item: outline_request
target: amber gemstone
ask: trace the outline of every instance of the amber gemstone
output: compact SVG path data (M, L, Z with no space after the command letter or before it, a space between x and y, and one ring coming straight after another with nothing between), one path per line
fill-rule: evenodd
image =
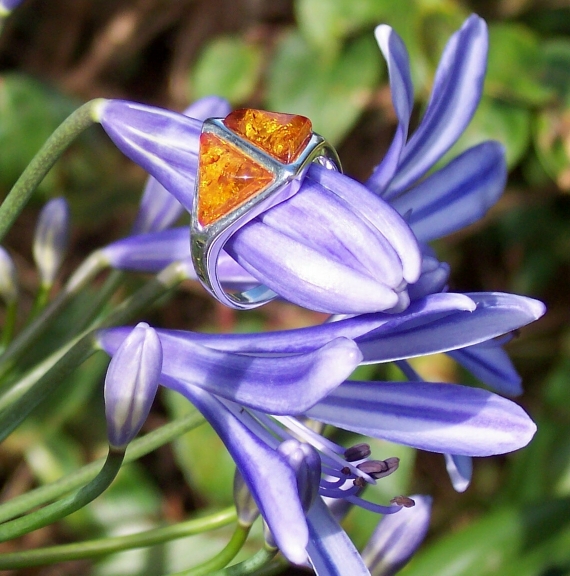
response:
M310 120L304 116L269 112L252 109L240 109L229 114L223 121L225 126L281 162L287 164L293 162L305 147L311 136L312 128Z
M197 214L199 223L203 226L208 226L229 213L268 186L274 179L273 174L241 151L211 133L202 133L200 137L200 154L198 172L198 205Z

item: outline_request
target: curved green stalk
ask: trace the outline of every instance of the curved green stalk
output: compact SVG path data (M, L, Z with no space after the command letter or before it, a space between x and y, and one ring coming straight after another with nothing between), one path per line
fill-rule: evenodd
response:
M242 562L215 573L216 576L243 576L255 573L259 570L267 565L271 562L278 552L278 549L273 549L263 548L250 558Z
M4 522L22 514L33 508L54 500L69 492L78 488L95 478L105 460L101 458L49 484L35 489L14 498L0 506L0 522ZM124 464L132 462L200 425L206 421L198 411L167 424L131 442L127 448Z
M124 459L125 453L110 449L104 465L99 474L90 482L74 494L22 517L10 521L0 525L0 542L13 539L48 525L77 511L98 497L112 483L120 469Z
M199 565L184 571L173 574L170 576L205 576L228 565L240 551L246 541L251 527L246 527L238 524L230 540L223 550L211 559Z
M93 114L95 108L102 100L97 99L86 103L73 112L54 132L31 161L6 197L0 208L0 241L2 240L39 184L57 160L74 139L88 127L94 123Z
M147 547L160 544L168 541L216 529L236 521L237 517L234 506L206 517L191 520L174 525L125 536L99 539L80 543L49 547L21 552L0 555L0 570L14 569L55 563L79 559L96 558L131 549Z

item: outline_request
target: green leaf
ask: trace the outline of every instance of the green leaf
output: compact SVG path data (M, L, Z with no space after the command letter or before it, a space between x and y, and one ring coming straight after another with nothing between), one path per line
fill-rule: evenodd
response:
M310 118L316 132L322 134L334 144L338 143L352 127L370 99L372 91L379 78L379 52L372 35L357 39L347 44L336 59L323 61L315 50L310 47L300 34L292 31L277 46L276 54L269 71L266 103L268 109L283 112L300 114Z
M530 30L522 25L510 24L495 24L490 27L490 45L486 83L486 93L493 96L527 105L540 105L552 98L553 94L552 90L542 84L541 78L544 62L538 40Z
M262 60L262 54L260 48L250 44L240 37L220 37L211 41L206 47L196 63L190 76L190 86L193 97L198 98L210 95L218 95L226 98L234 105L245 101L251 96L259 79Z
M311 45L320 50L337 52L342 40L366 27L370 28L383 22L390 23L404 13L410 20L416 11L416 1L409 1L404 3L399 0L336 0L332 2L328 0L297 0L295 4L295 11L300 31Z
M570 107L547 109L539 113L535 119L533 139L537 156L543 168L562 190L570 191L570 137L567 126L570 121Z

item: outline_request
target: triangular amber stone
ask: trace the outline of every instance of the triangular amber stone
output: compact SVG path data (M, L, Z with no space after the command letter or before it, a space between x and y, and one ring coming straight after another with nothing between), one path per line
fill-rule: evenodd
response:
M312 125L310 120L304 116L269 112L252 109L240 109L229 114L223 121L225 126L281 162L287 164L293 162L305 147L312 134Z
M202 133L200 137L200 151L198 171L198 185L197 189L198 199L197 215L199 223L203 226L208 226L229 213L268 186L274 179L273 174L241 151L211 133Z

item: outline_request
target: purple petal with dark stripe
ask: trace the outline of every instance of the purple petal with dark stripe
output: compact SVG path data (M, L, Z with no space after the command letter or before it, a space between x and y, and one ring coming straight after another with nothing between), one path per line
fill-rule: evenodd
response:
M392 100L398 121L396 132L390 147L382 161L374 170L366 185L371 190L380 196L396 172L400 161L400 156L408 135L410 117L412 112L414 96L411 78L408 53L403 42L397 33L387 25L380 25L375 30L375 37L387 63Z
M446 383L370 382L347 381L309 410L306 415L316 420L365 435L383 439L429 451L470 456L486 456L514 451L528 444L536 431L536 426L527 414L518 406L511 401L484 390Z
M109 100L103 102L98 112L98 120L112 140L123 153L142 167L173 195L184 207L187 211L191 212L198 158L199 144L202 122L168 110L121 100Z
M517 396L523 393L521 379L507 353L501 348L500 344L494 341L489 341L462 349L448 352L449 355L485 384L498 393L509 396Z
M396 329L403 324L422 325L458 310L475 310L475 305L471 299L461 294L446 293L432 295L414 303L403 313L394 315L382 313L361 315L338 321L300 329L262 333L226 334L209 334L172 330L158 330L159 334L179 343L183 347L185 341L195 342L214 349L253 354L298 354L312 351L339 337L349 338L357 342L369 334L374 334L378 331L389 332ZM130 330L128 327L114 330Z
M307 550L311 564L317 576L369 576L370 574L354 545L346 533L334 518L322 499L317 497L307 516L309 531L309 542Z
M315 351L303 354L280 357L261 357L218 351L190 341L171 338L168 333L159 333L163 351L163 366L162 375L168 377L172 383L171 387L184 394L187 386L198 386L210 392L249 407L273 414L301 414L344 381L358 365L362 357L355 343L345 338L334 339ZM98 332L99 345L112 356L126 335L124 329L109 329Z
M364 356L364 362L371 363L391 361L453 350L473 345L512 331L537 319L544 314L544 304L536 300L517 295L494 292L488 293L471 293L465 294L477 303L477 308L472 312L453 312L436 317L426 318L426 323L415 322L403 323L396 328L388 330L384 326L371 333L356 340Z
M394 290L375 279L354 269L349 261L343 263L324 254L256 220L249 223L233 236L226 245L226 250L242 267L264 284L285 299L307 308L332 314L343 313L357 314L372 311L389 309L398 303L398 295Z
M308 177L346 201L351 207L363 220L367 221L383 235L390 243L400 258L403 271L403 278L411 284L419 278L421 267L421 255L417 240L409 227L400 215L387 203L373 194L361 184L337 172L325 168L314 163L309 169Z
M486 23L479 17L473 14L466 21L460 30L452 36L445 49L436 73L433 91L424 116L419 127L404 147L397 173L389 185L385 198L392 198L410 186L430 169L456 141L471 120L481 96L486 68L488 37Z
M283 456L268 446L217 399L207 392L196 387L188 386L184 391L184 395L205 416L229 451L271 531L277 545L283 554L292 562L301 564L307 560L306 548L309 537L305 516L299 498L295 474ZM170 383L166 380L164 384L170 388Z
M502 193L506 182L507 173L503 145L490 141L471 148L456 158L452 162L394 200L391 205L402 215L407 215L407 221L420 242L427 242L454 232L482 218L496 202Z

